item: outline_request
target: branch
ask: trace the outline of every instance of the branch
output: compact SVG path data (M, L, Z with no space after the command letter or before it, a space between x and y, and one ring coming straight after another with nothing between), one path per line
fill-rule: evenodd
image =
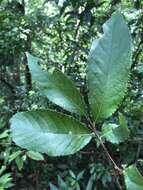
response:
M93 127L93 131L97 137L106 155L113 165L115 170L116 170L120 173L118 174L122 174L122 169L119 168L111 156L108 150L104 144L102 140L98 134L98 133L95 127Z
M118 176L116 175L122 175L123 174L123 170L119 167L118 166L113 159L108 150L104 144L97 131L95 125L95 123L92 123L90 119L91 118L87 118L86 116L86 118L90 125L90 127L99 141L108 159L113 165L115 170L114 175L116 177L118 186L119 186L120 190L122 190L122 187L118 179Z

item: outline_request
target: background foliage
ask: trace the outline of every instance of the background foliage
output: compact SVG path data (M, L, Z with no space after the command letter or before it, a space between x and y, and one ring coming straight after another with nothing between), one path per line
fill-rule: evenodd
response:
M25 52L27 51L41 58L42 65L46 70L51 65L60 69L68 75L74 81L86 100L88 91L85 87L86 78L85 73L87 58L91 42L101 34L102 30L102 25L111 15L116 10L120 10L124 15L129 25L133 41L133 63L131 71L131 78L129 88L129 92L119 110L124 114L131 132L130 138L126 142L117 146L107 143L107 146L114 159L118 163L126 163L131 164L135 162L141 172L143 168L142 166L143 150L143 131L142 129L143 119L143 27L142 23L143 17L143 2L140 0L133 1L123 0L100 0L96 1L92 0L78 0L80 1L70 0L61 1L55 0L48 1L40 0L1 0L0 3L0 67L0 120L0 177L0 188L40 190L47 189L92 189L92 184L94 184L94 189L102 190L111 189L119 189L118 185L118 180L114 178L112 167L108 162L102 150L92 142L83 150L72 156L57 158L53 158L43 155L36 155L32 152L26 152L17 147L11 142L11 138L9 134L9 119L15 112L34 109L51 107L55 109L61 109L51 103L38 92L34 84L32 84L31 77L27 63ZM113 121L118 120L116 112L111 119ZM119 182L123 185L123 181ZM39 160L38 162L33 160Z

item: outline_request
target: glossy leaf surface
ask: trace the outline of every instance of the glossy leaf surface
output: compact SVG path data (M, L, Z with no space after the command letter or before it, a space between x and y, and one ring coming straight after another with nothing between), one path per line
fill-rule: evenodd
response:
M28 157L34 160L40 161L38 160L44 160L44 158L42 154L38 152L30 151L29 151L26 153Z
M13 140L15 143L23 148L37 152L46 153L51 156L56 156L67 155L72 154L84 147L90 140L92 138L90 130L83 125L83 124L72 118L60 113L49 110L36 110L38 111L33 111L17 113L11 120L11 127Z
M80 114L85 114L85 105L82 97L80 93L76 88L72 81L64 74L59 70L55 68L52 68L47 71L42 70L40 66L38 64L38 59L35 57L29 54L27 54L28 59L28 63L32 76L33 79L36 83L39 88L41 93L48 97L49 100L58 105L71 112L77 113Z
M130 166L124 170L124 175L126 187L126 190L143 190L143 177L135 166L132 165Z
M130 132L126 125L118 126L119 125L108 123L110 124L104 124L102 127L102 137L105 137L107 141L108 141L114 144L118 144L125 141L128 137Z
M89 102L91 107L93 118L94 116L95 121L99 121L103 119L107 118L113 114L116 110L121 102L125 94L127 89L127 85L129 78L129 71L131 64L131 38L130 33L128 27L121 14L117 12L103 25L103 35L98 39L93 42L90 52L88 62L87 73L88 77L89 95Z

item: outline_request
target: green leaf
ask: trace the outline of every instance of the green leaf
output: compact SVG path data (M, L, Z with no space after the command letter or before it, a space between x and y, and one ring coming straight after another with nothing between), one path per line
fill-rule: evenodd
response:
M91 176L88 181L87 185L86 190L92 190L93 188L93 184L95 179L94 175L91 175Z
M63 179L58 175L58 183L60 187L60 190L67 190L68 189L67 185Z
M18 156L15 161L19 170L21 171L23 169L24 161L25 160L21 159L23 158Z
M85 172L85 170L82 170L77 176L77 178L76 178L78 181L83 178L83 176Z
M45 160L44 159L43 155L38 152L30 151L29 151L26 153L28 157L34 159L32 160L37 160L37 161L41 160Z
M72 170L69 170L69 172L72 178L76 179L76 176Z
M22 152L23 151L18 150L20 151L17 151L13 153L9 156L9 162L10 162L17 158Z
M4 187L4 190L6 187L10 185L14 185L10 183L12 181L11 174L10 173L8 173L1 176L0 178L0 186L2 185ZM0 188L1 188L1 187ZM1 190L1 189L0 190Z
M124 173L125 184L126 186L126 190L143 190L143 176L141 176L140 172L138 170L135 166L132 165L127 168L125 168L123 173Z
M121 113L119 113L119 124L127 131L128 131L129 134L129 130L128 127L127 122L123 114Z
M118 144L125 141L128 138L129 134L129 130L126 125L119 126L115 124L110 124L112 123L106 124L107 123L103 124L102 129L102 137L105 137L107 141L108 141L114 144Z
M56 186L51 183L49 184L50 186L50 190L59 190Z
M46 96L47 96L49 100L58 105L71 112L77 113L80 114L85 114L85 105L82 96L81 96L79 91L76 88L72 81L64 74L59 70L55 68L52 68L47 71L42 70L38 64L38 59L35 57L29 54L27 54L29 67L32 75L33 80L35 81L41 92L42 93Z
M3 118L0 118L0 129L4 128L6 124L6 120L5 122Z
M18 145L29 150L35 151L37 152L46 153L52 156L57 156L73 154L74 153L82 148L91 140L92 136L91 131L87 128L81 123L74 119L65 115L54 111L48 110L38 110L36 111L32 111L20 113L16 113L11 120L11 124L12 136L14 142Z
M2 173L6 170L6 166L4 165L2 165L0 169L0 177Z
M8 137L9 136L8 132L9 134L9 130L5 130L4 132L0 134L0 139L2 139Z
M91 106L92 113L95 121L99 121L103 119L107 118L113 114L116 110L123 99L125 95L127 89L127 85L129 78L129 71L131 64L131 38L129 30L121 14L117 12L117 13L112 16L103 26L103 31L104 33L101 38L94 41L91 47L88 62L87 73L88 77L89 95L89 102Z

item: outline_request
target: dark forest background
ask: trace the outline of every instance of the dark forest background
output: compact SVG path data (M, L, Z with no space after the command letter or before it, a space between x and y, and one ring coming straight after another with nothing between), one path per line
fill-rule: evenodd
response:
M107 143L107 146L112 156L117 163L126 163L131 164L135 162L142 173L143 169L143 99L143 1L141 0L60 0L0 0L0 177L0 186L1 190L6 188L16 190L62 190L66 189L77 190L109 190L118 190L118 181L114 178L112 166L108 162L103 150L92 142L82 150L74 155L65 157L54 158L44 155L44 160L40 161L35 161L36 157L27 156L25 151L16 146L11 140L11 136L9 130L9 120L14 113L22 111L40 108L55 107L44 97L40 93L31 79L26 57L24 52L28 52L42 59L42 66L46 69L51 65L57 67L68 75L75 83L86 99L87 91L85 87L86 79L85 70L90 46L92 41L102 33L102 24L111 16L114 11L118 10L122 12L129 26L131 32L133 43L133 62L131 72L131 79L129 83L129 88L124 103L120 106L120 110L124 113L131 131L131 135L127 142L118 146ZM119 183L123 184L122 178Z

